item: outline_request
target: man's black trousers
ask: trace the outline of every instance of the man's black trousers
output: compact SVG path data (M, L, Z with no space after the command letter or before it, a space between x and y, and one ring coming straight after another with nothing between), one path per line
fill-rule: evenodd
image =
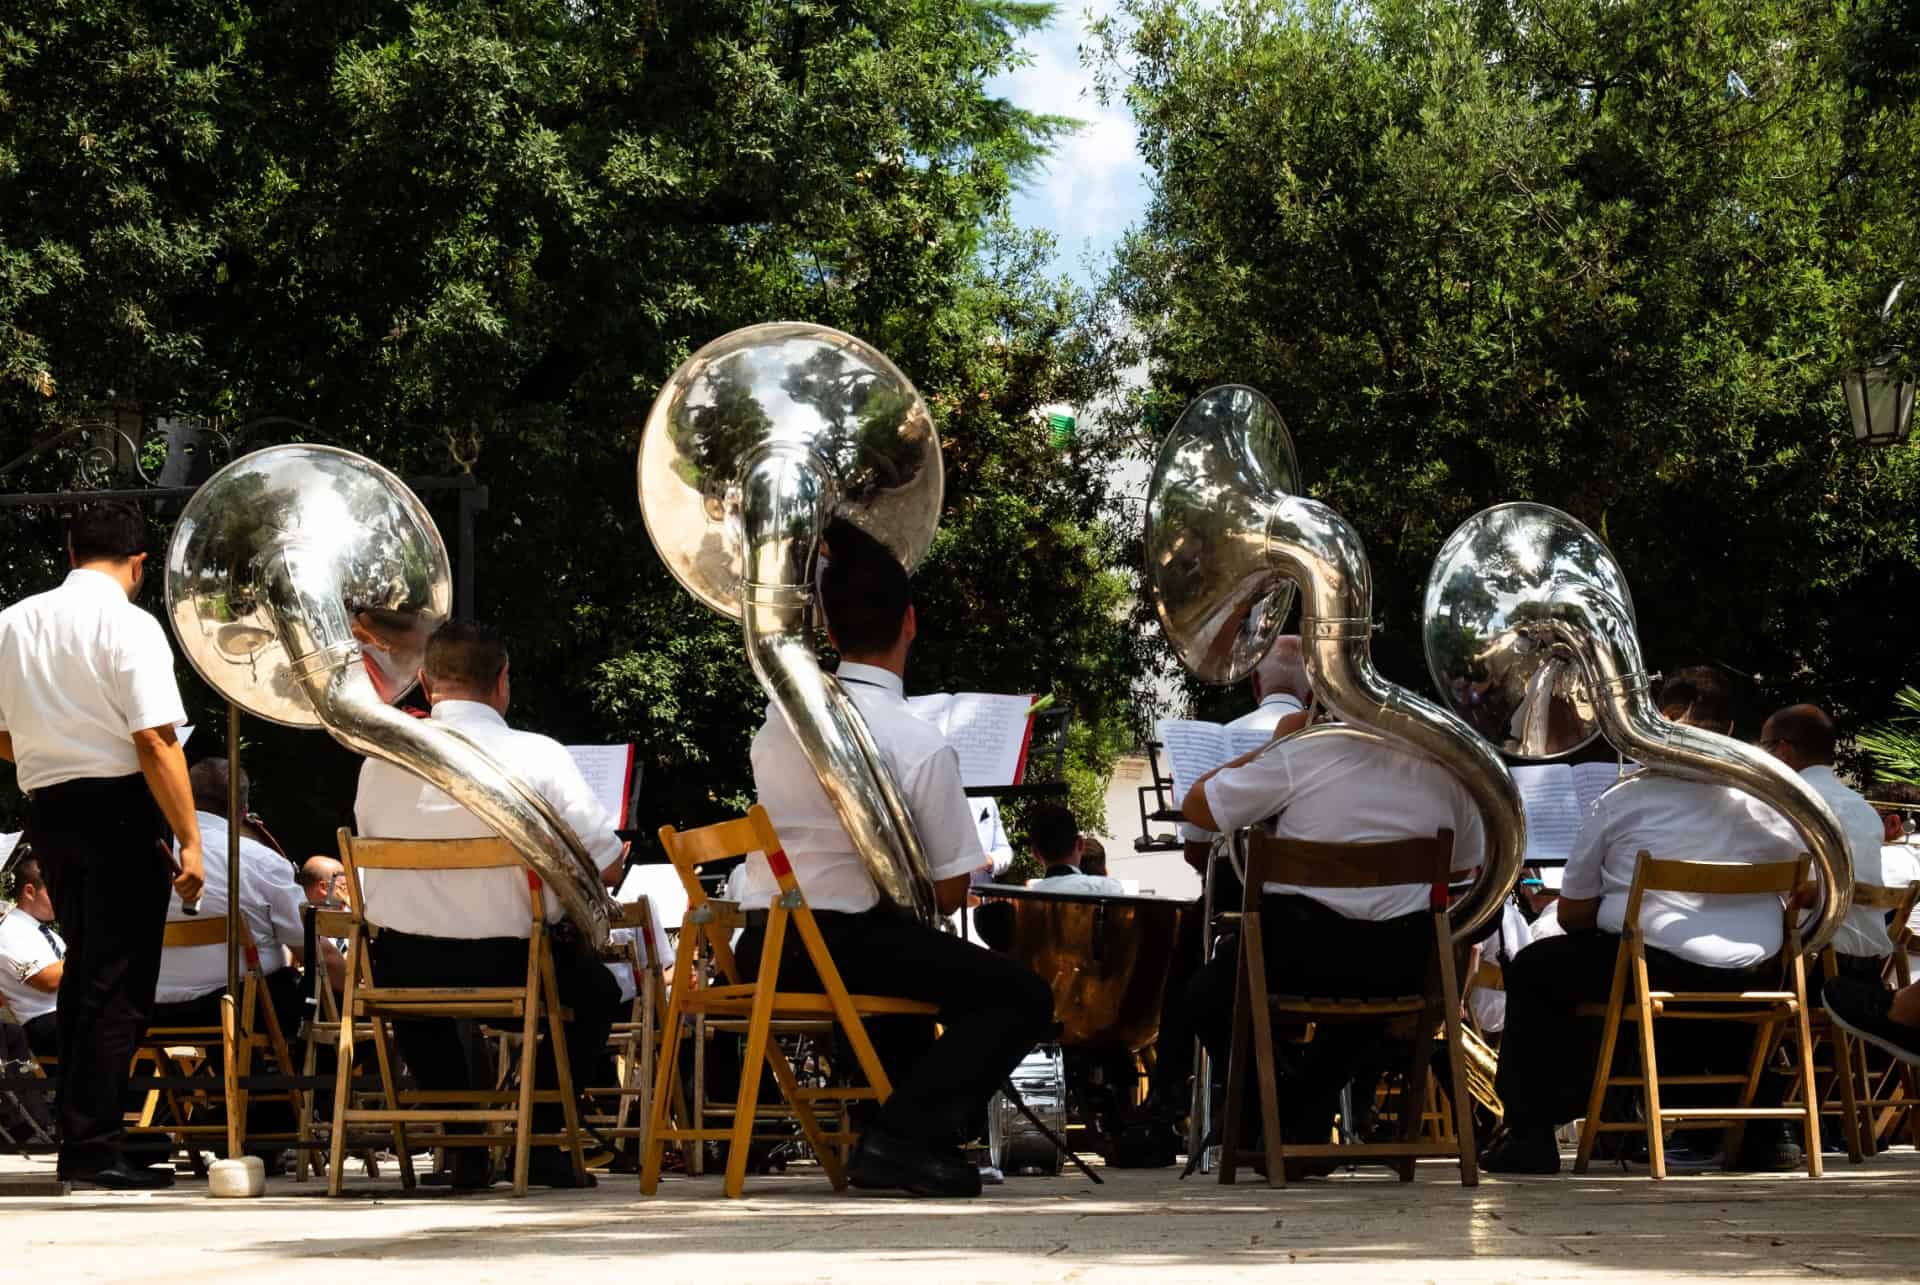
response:
M170 829L139 774L119 778L74 780L32 792L28 836L42 865L67 950L57 1006L58 1052L56 1107L62 1141L58 1169L62 1177L85 1176L119 1160L123 1130L123 1101L132 1055L151 1018L172 875Z
M375 980L381 986L504 986L525 984L529 946L525 938L446 939L380 929L371 937L370 956ZM606 1049L607 1038L620 1006L620 989L602 960L575 935L564 930L551 940L556 984L561 1005L572 1010L572 1021L565 1026L568 1057L575 1093L587 1087ZM434 1019L393 1023L398 1049L419 1087L429 1090L492 1089L495 1070L472 1023ZM537 1053L536 1088L558 1088L557 1067L549 1044L543 1040ZM543 1103L535 1106L534 1125L539 1132L558 1132L564 1125L559 1103Z
M1516 1128L1555 1126L1584 1115L1603 1034L1600 1020L1574 1016L1576 1005L1606 1003L1621 942L1617 934L1589 931L1548 938L1524 947L1505 967L1506 1020L1501 1039L1496 1085L1508 1124ZM1661 1075L1744 1072L1751 1050L1751 1029L1719 1023L1674 1021L1656 1024ZM1714 968L1650 947L1646 952L1650 984L1658 990L1715 991L1770 987L1779 965L1771 960L1751 969ZM1616 1058L1637 1058L1638 1037L1630 1027L1622 1029ZM1770 1105L1785 1087L1772 1076L1763 1079L1759 1104ZM1663 1090L1663 1097L1696 1102L1714 1100L1704 1095Z
M876 1118L882 1131L931 1146L949 1143L981 1115L989 1099L1033 1047L1054 1034L1051 988L1025 965L881 907L861 913L814 912L831 957L850 993L891 996L936 1004L943 1032L936 1042L931 1019L897 1017L869 1019L864 1023L893 1084L893 1093ZM782 990L816 990L820 984L793 923L788 923L779 983ZM757 923L742 934L735 956L749 976L757 976L764 933Z

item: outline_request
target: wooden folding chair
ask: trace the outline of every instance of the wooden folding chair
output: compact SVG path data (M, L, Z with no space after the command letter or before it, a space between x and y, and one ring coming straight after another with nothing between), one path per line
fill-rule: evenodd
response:
M1920 1151L1920 1076L1912 1065L1869 1048L1866 1053L1873 1076L1873 1098L1879 1110L1872 1114L1871 1136L1878 1147L1890 1146L1893 1130L1904 1122L1909 1144ZM1913 981L1909 957L1915 949L1915 935L1910 925L1915 904L1920 904L1920 880L1908 883L1905 900L1894 911L1887 928L1894 947L1883 966L1882 981L1893 989L1903 989Z
M1663 1132L1669 1121L1726 1124L1725 1154L1731 1166L1745 1122L1754 1119L1798 1119L1806 1129L1805 1155L1810 1176L1822 1176L1817 1100L1812 1081L1813 1054L1800 937L1791 897L1806 880L1811 860L1750 864L1655 859L1645 850L1638 854L1607 1004L1580 1006L1576 1012L1603 1020L1603 1034L1574 1169L1585 1174L1599 1133L1645 1131L1652 1178L1666 1178ZM1782 980L1777 990L1672 992L1651 988L1639 915L1644 896L1652 891L1708 895L1778 895L1782 900L1784 944L1779 958ZM1756 1028L1746 1073L1662 1075L1658 1068L1655 1019L1741 1023ZM1801 1106L1764 1108L1751 1105L1777 1037L1788 1027L1797 1043ZM1727 1084L1741 1089L1736 1106L1663 1107L1660 1096L1667 1087ZM1608 1089L1615 1086L1640 1088L1644 1119L1637 1121L1608 1121L1602 1118ZM1638 1074L1614 1075L1612 1062L1622 1026L1637 1026L1640 1057Z
M297 1121L308 1111L308 1097L299 1088L256 1094L244 1087L259 1052L269 1050L281 1075L292 1076L296 1065L268 994L257 947L241 917L241 992L232 1006L223 1004L221 1025L150 1026L135 1046L134 1063L151 1065L154 1072L137 1118L125 1126L130 1135L162 1134L171 1137L199 1173L202 1166L195 1138L225 1135L228 1159L242 1156L248 1143L297 1145L298 1132L248 1135L247 1107L252 1098L288 1100ZM219 914L200 919L169 922L163 932L162 951L227 945L227 916ZM224 1103L225 1123L197 1123L198 1116ZM138 1092L145 1077L136 1074L130 1086ZM234 1048L234 1057L223 1057L223 1046ZM235 1028L230 1038L225 1027L230 1019ZM210 1073L218 1062L221 1075Z
M838 1131L823 1131L814 1104L887 1099L892 1087L861 1019L879 1015L935 1016L936 1005L892 997L848 994L764 809L756 803L745 817L681 833L669 825L659 829L661 843L687 887L690 904L679 938L658 1067L653 1090L639 1190L649 1196L656 1191L667 1142L729 1141L724 1191L730 1199L741 1196L758 1109L759 1067L764 1061L835 1191L847 1182L840 1150L857 1140L843 1112ZM668 1125L669 1103L688 1026L702 1017L746 1018L743 1074L730 1128L706 1128L697 1114L681 1128ZM702 863L755 852L762 853L779 886L768 912L757 979L744 983L730 947L731 932L745 921L735 904L707 898L696 876ZM796 1021L837 1023L866 1081L865 1087L801 1087L772 1033L775 1022ZM785 935L790 927L798 933L823 989L815 993L779 989ZM709 983L694 969L696 952L703 947L711 953L720 977Z
M540 882L527 870L531 910L525 983L505 986L382 986L374 977L368 946L373 927L367 922L362 874L368 869L442 871L526 868L514 848L502 839L408 840L356 837L343 828L337 833L350 901L346 922L348 971L338 1027L338 1056L330 1144L329 1195L340 1195L349 1125L390 1125L404 1188L415 1187L411 1153L414 1147L513 1146L513 1195L526 1194L532 1146L559 1145L569 1149L577 1177L585 1172L564 1028L568 1013L560 1006ZM417 1019L463 1019L516 1024L520 1041L518 1089L429 1090L400 1088L389 1023ZM385 1107L361 1108L351 1103L356 1031L370 1027ZM550 1041L557 1070L558 1089L535 1088L536 1050L542 1034ZM531 1125L535 1103L557 1102L563 1110L563 1132L537 1135ZM445 1131L452 1123L498 1126L470 1134ZM438 1131L410 1134L413 1125L439 1126Z
M311 1083L317 1075L320 1049L336 1047L339 1039L340 1006L326 969L316 953L307 966L312 997L309 1015L296 1036L302 1047L301 1079ZM316 1127L316 1113L311 1109L303 1112L300 1119L296 1181L306 1181L310 1172L316 1177L322 1169L319 1152L331 1150L330 1123L325 1131ZM313 921L313 937L316 944L323 939L346 939L351 931L352 915L345 910L315 907L310 911ZM367 1177L376 1179L380 1174L373 1144L358 1149ZM372 1024L363 1022L355 1033L356 1040L372 1041ZM391 1130L385 1130L385 1140L377 1145L391 1145ZM320 1136L323 1131L329 1134L323 1142Z
M1453 1086L1468 1084L1462 1041L1461 1006L1446 901L1453 851L1453 831L1444 828L1431 838L1357 844L1312 843L1254 832L1247 850L1234 1021L1219 1181L1234 1183L1238 1164L1243 1088L1249 1049L1256 1067L1268 1185L1284 1186L1286 1158L1330 1158L1349 1163L1383 1163L1411 1182L1417 1157L1457 1157L1463 1186L1477 1186L1477 1154L1468 1094L1453 1093L1451 1136L1420 1137L1427 1096L1432 1030L1442 1030ZM1429 910L1434 936L1421 994L1360 999L1337 999L1273 992L1288 979L1267 977L1260 905L1263 885L1272 882L1327 888L1368 888L1414 883L1430 888ZM1400 1137L1393 1142L1286 1144L1281 1136L1273 1030L1275 1019L1296 1019L1316 1024L1377 1023L1400 1018L1415 1025L1399 1113Z

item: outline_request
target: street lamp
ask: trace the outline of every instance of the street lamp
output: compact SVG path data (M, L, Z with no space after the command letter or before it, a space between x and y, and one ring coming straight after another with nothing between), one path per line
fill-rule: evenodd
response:
M1872 364L1846 372L1841 380L1856 440L1869 445L1890 445L1903 440L1908 433L1914 409L1916 384L1896 374L1890 355ZM1904 282L1897 282L1881 307L1880 318L1883 323L1888 321Z

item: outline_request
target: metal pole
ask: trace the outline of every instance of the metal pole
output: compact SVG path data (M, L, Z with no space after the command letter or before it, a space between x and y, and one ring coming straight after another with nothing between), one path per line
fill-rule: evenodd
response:
M243 818L240 811L239 706L230 700L227 704L227 742L228 774L226 807L228 835L226 859L227 993L237 1000L240 992L240 841Z
M469 618L477 614L475 576L476 514L488 508L489 494L485 485L475 485L459 490L457 498L456 588L455 612Z

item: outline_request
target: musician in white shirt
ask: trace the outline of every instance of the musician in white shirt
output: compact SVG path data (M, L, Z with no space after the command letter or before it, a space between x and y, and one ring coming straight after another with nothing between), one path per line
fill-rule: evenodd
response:
M1229 732L1252 730L1280 737L1307 725L1306 707L1312 701L1312 690L1298 635L1280 635L1249 677L1257 707L1225 724ZM1215 834L1188 821L1181 822L1183 855L1188 865L1204 878Z
M57 994L64 971L65 943L53 925L54 909L38 859L29 852L18 855L11 865L13 907L0 920L0 997L23 1029L29 1047L35 1056L50 1057L57 1054Z
M450 871L370 870L362 873L366 918L379 928L368 946L376 983L398 986L493 986L524 984L532 912L527 873L521 869ZM513 729L505 722L511 688L507 650L494 629L457 619L440 627L429 641L420 680L433 720L464 736L554 809L579 838L610 884L619 881L625 853L614 824L564 747L548 737ZM434 786L391 763L369 758L362 767L355 810L358 833L373 837L435 839L491 837L491 828ZM546 921L557 925L550 938L561 1005L571 1010L566 1045L577 1086L602 1057L619 1002L619 987L596 953L566 923L557 897L543 897ZM471 1034L449 1020L395 1023L401 1054L423 1087L453 1090L492 1087L492 1071ZM483 1187L492 1182L487 1153L476 1147L451 1149L455 1188ZM570 1159L557 1148L536 1149L530 1181L547 1186L576 1186ZM536 1105L536 1130L557 1133L562 1117L558 1102ZM542 1043L538 1087L558 1086L553 1057Z
M1793 827L1772 807L1729 785L1642 772L1610 788L1588 809L1566 868L1556 912L1565 935L1532 941L1507 968L1507 1015L1497 1085L1505 1110L1505 1127L1483 1154L1482 1165L1495 1173L1557 1173L1560 1159L1552 1130L1583 1112L1601 1036L1596 1022L1575 1016L1576 1005L1604 1002L1612 982L1625 906L1640 850L1663 859L1763 863L1796 861L1805 847ZM1642 900L1641 923L1652 984L1679 991L1741 989L1768 973L1783 944L1783 910L1778 897L1648 893ZM1658 704L1667 719L1725 734L1732 730L1732 694L1716 670L1702 666L1680 669L1663 684ZM1662 1072L1677 1073L1710 1051L1688 1048L1663 1033ZM1750 1127L1748 1164L1760 1164L1759 1147L1779 1135Z
M1030 1048L1053 1030L1051 988L1026 967L887 907L783 716L772 706L751 747L755 786L849 991L925 1000L938 1006L942 1035L934 1042L931 1021L882 1018L868 1027L893 1080L893 1093L862 1133L848 1169L852 1185L951 1196L978 1195L980 1176L955 1145ZM972 875L985 861L953 749L933 726L912 714L904 700L902 676L916 629L909 577L885 547L846 523L828 530L826 563L818 578L823 620L841 659L838 675L900 790L928 860L940 914L949 916L963 904ZM782 985L804 988L814 980L796 933L789 932L781 966ZM749 858L746 906L767 907L775 884L763 854ZM758 969L764 918L755 916L735 949L743 968Z
M1798 704L1778 710L1764 723L1759 744L1798 773L1828 803L1846 836L1855 884L1876 887L1893 886L1881 863L1882 819L1866 799L1837 778L1832 765L1839 732L1830 716L1814 704ZM1878 980L1884 960L1892 950L1884 910L1854 906L1843 919L1832 940L1841 972Z
M145 581L147 532L144 517L127 505L101 504L79 512L67 527L70 573L60 587L25 599L0 612L0 757L17 763L17 784L31 798L28 828L68 944L58 1016L57 1105L61 1128L60 1178L114 1188L150 1189L172 1185L172 1172L129 1165L122 1155L122 1104L132 1052L150 1020L169 882L189 898L199 892L203 865L184 759L174 727L184 719L169 640L159 621L133 603ZM179 870L172 868L177 835Z
M1065 807L1050 804L1037 807L1028 815L1026 828L1030 849L1043 866L1044 876L1028 881L1027 888L1050 892L1108 896L1124 894L1124 888L1118 879L1085 873L1081 868L1084 842L1072 813Z
M1433 760L1394 744L1330 736L1280 743L1240 758L1198 779L1183 804L1187 819L1210 830L1231 830L1267 821L1275 836L1319 842L1366 843L1435 836L1442 829L1453 831L1453 871L1468 872L1484 861L1484 829L1477 809L1460 781ZM1342 997L1402 994L1420 988L1432 946L1428 884L1341 889L1269 883L1263 891L1261 909L1268 975L1290 992ZM1281 1091L1285 1136L1299 1140L1324 1140L1331 1125L1336 1096L1381 1028L1355 1022L1319 1032ZM1187 993L1187 1006L1210 1054L1224 1067L1231 1028L1237 952L1221 952L1197 974Z

